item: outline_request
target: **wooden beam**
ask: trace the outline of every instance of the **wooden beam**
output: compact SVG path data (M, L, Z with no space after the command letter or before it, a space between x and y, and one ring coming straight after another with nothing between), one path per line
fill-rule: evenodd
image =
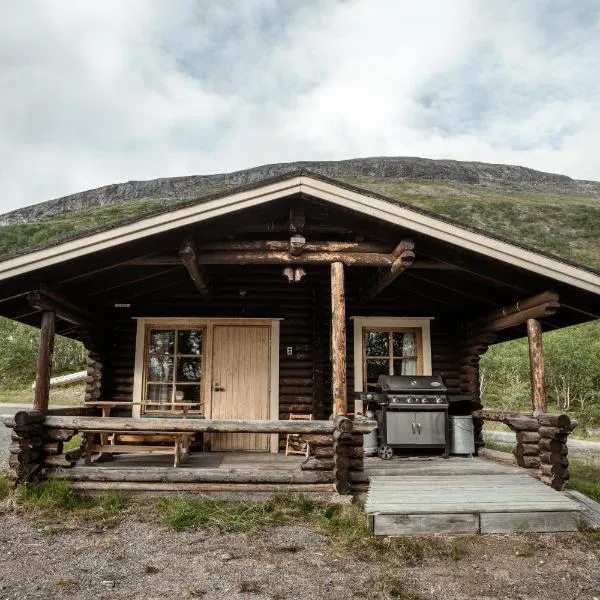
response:
M291 236L289 243L289 248L288 250L291 255L295 256L299 256L303 253L306 243L306 239L300 234L295 234Z
M376 267L392 267L393 259L390 254L370 253L322 252L306 252L299 256L293 256L288 253L288 246L286 241L286 249L282 251L243 251L199 253L196 258L202 265L238 264L242 265L249 264L279 265L330 264L334 262L340 262L347 266ZM177 257L166 255L133 261L129 264L133 266L168 266L182 263Z
M413 240L409 239L403 239L390 254L393 260L390 270L378 273L369 285L363 295L366 301L371 300L387 287L405 270L414 262L415 255L413 251L415 245Z
M231 241L219 241L198 243L196 247L199 252L230 251L240 252L241 251L276 251L283 252L288 250L290 242L282 240L233 240ZM303 247L303 252L342 252L365 253L380 253L384 254L390 252L390 246L386 244L376 242L316 241L306 242Z
M551 291L546 291L542 293L514 303L493 311L483 317L474 320L472 324L485 324L507 316L515 314L527 309L535 307L548 302L559 302L559 297L558 293Z
M460 266L452 264L434 260L414 260L411 266L411 271L416 270L438 270L459 271L463 270Z
M346 329L345 306L344 265L340 262L334 262L331 266L331 347L333 412L334 416L346 415L347 410L346 360Z
M39 311L46 312L50 311L63 320L88 329L92 328L93 315L86 310L79 308L70 301L61 295L42 286L40 289L30 292L27 296L28 301L31 306Z
M179 252L179 256L187 271L200 293L204 297L208 297L209 293L208 280L205 272L198 259L194 239L188 238L182 242Z
M547 412L547 407L545 385L544 360L543 344L541 324L535 319L527 319L527 326L529 353L531 385L532 391L532 402L535 415Z
M552 316L561 305L556 302L545 302L545 303L535 306L529 308L494 320L476 325L470 327L470 334L475 335L500 331L525 324L530 319L537 319Z
M33 406L34 410L45 412L48 408L51 372L54 343L56 315L54 311L48 310L44 310L42 313L40 341L38 348L36 371L36 381Z

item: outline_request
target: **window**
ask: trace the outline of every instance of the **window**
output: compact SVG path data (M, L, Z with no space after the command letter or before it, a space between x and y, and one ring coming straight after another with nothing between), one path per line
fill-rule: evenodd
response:
M146 414L167 411L203 413L202 381L205 328L192 329L176 328L163 329L152 328L147 331L146 353L144 371L144 384L142 413Z
M430 317L352 317L354 324L354 391L362 391L375 385L380 375L432 375L431 362Z
M368 386L376 383L379 375L414 375L422 373L421 329L371 329L363 328L363 380Z

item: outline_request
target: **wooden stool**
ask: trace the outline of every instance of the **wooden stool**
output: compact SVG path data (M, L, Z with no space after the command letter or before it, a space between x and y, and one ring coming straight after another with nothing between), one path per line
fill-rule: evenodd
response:
M291 454L309 456L310 451L310 447L308 443L302 439L302 434L288 434L286 442L286 456ZM289 414L289 420L296 420L313 421L313 415L300 414Z

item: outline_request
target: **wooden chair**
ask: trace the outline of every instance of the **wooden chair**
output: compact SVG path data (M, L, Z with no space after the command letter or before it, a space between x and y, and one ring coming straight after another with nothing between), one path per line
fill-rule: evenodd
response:
M294 455L303 455L308 457L310 453L310 448L309 443L302 438L302 434L288 434L286 442L286 456L291 454ZM289 414L289 420L298 420L313 421L313 415L299 414Z

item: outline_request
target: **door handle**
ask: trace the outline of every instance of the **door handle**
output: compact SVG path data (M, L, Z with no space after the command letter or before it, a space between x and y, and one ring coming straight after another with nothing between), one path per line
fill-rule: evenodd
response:
M414 436L415 433L415 425L416 425L413 421L412 426L412 430Z
M217 392L221 392L225 391L225 388L220 386L220 384L218 383L214 383L213 387L213 391Z
M421 424L419 423L416 424L417 428L418 434L421 435Z

